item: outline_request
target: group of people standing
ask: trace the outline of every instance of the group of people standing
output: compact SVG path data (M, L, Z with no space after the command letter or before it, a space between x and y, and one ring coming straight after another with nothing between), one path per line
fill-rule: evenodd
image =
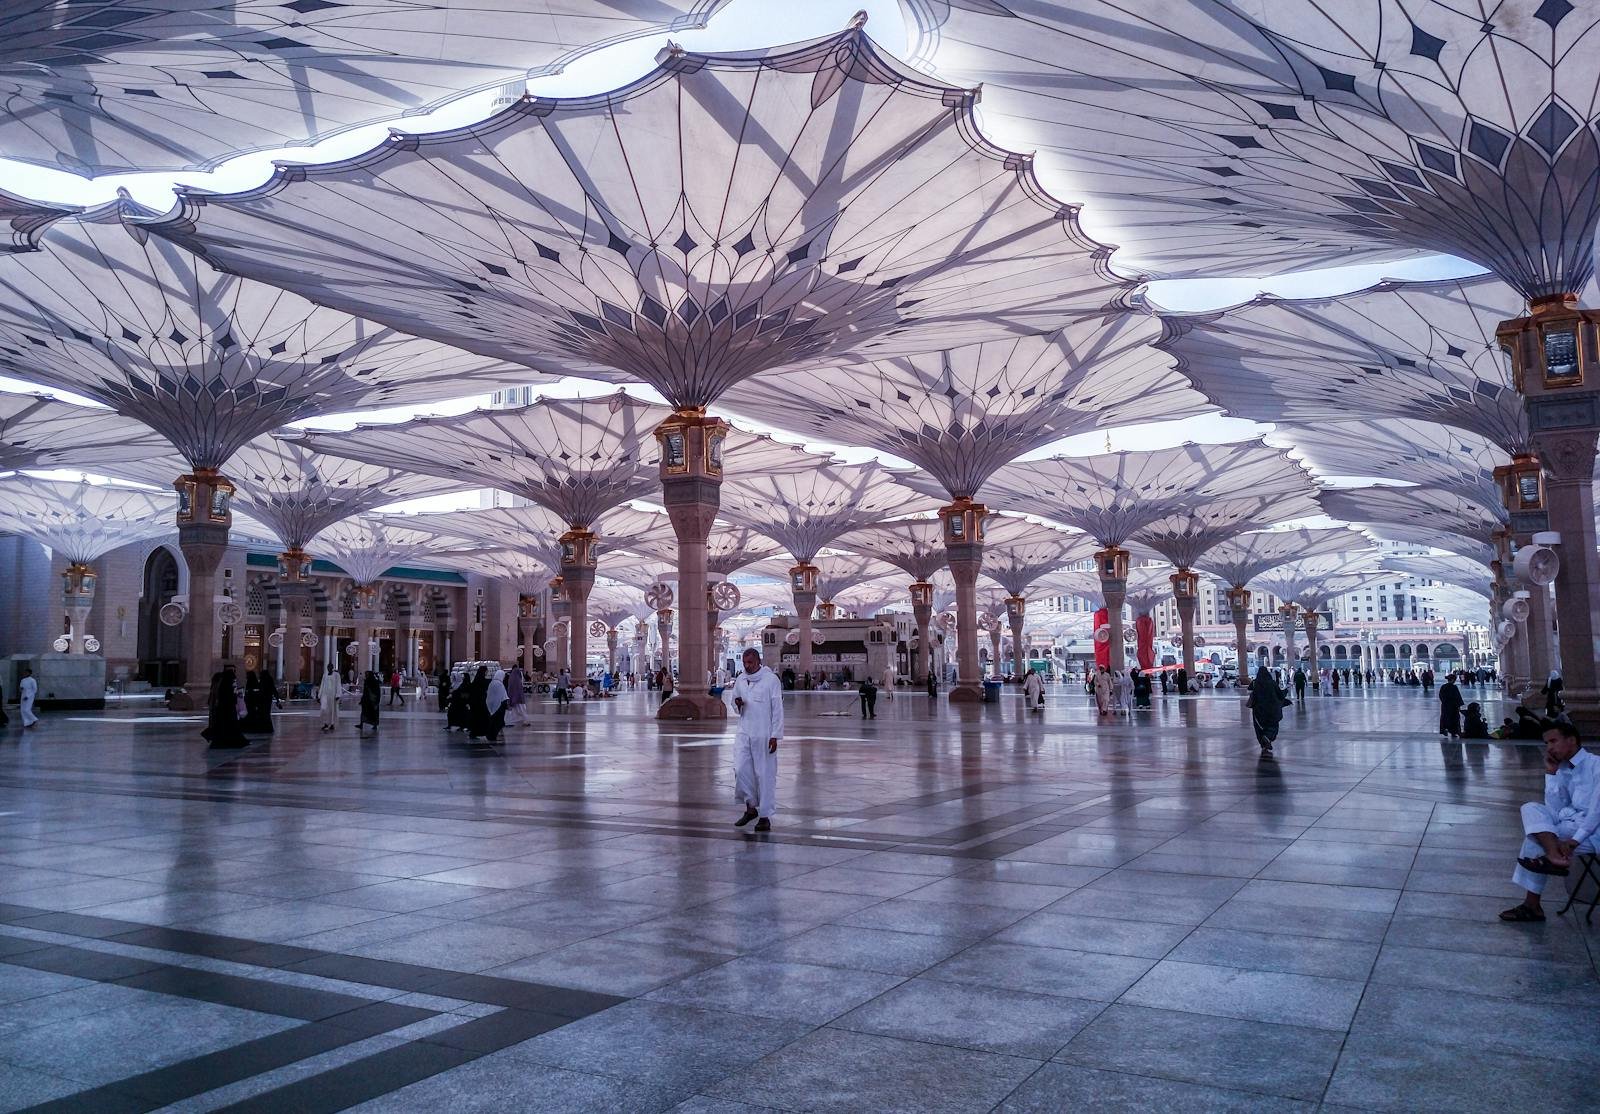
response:
M492 743L497 741L507 722L525 722L527 684L521 668L516 666L510 671L497 669L492 673L487 665L480 665L473 676L453 685L449 675L441 675L438 687L439 708L446 713L446 732L461 730L472 740L483 738Z
M242 685L234 665L228 664L212 676L207 695L207 726L201 733L212 749L237 749L249 745L249 735L271 735L274 730L271 713L274 705L282 706L274 676L266 669L248 671Z
M1093 700L1100 716L1125 712L1130 709L1150 709L1153 692L1152 673L1137 666L1132 667L1125 673L1100 665L1093 672L1085 674L1085 691ZM1190 689L1187 671L1180 667L1174 672L1179 696L1187 695ZM1167 672L1160 673L1163 693L1168 691Z

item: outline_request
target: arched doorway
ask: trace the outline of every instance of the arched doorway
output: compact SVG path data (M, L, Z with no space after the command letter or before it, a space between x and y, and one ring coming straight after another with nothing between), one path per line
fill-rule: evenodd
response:
M139 676L153 686L160 688L173 687L184 683L182 625L170 626L160 622L160 609L173 598L179 591L180 571L175 555L164 546L157 546L145 563L139 609L138 642Z

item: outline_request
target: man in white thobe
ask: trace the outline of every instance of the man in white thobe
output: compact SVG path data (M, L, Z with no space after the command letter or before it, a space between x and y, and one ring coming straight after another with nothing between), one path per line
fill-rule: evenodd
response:
M28 728L33 726L38 722L38 718L33 709L37 694L38 682L33 676L31 669L24 668L22 672L19 688L20 720L23 728Z
M1600 757L1582 749L1580 734L1570 723L1558 722L1544 730L1546 780L1544 802L1526 802L1521 809L1525 838L1512 880L1525 891L1525 901L1500 913L1500 919L1510 922L1544 922L1540 896L1550 876L1568 876L1575 853L1596 851L1596 829L1600 827Z
M329 664L319 686L318 693L321 722L320 730L326 732L336 730L339 716L339 703L342 687L342 683L336 668Z
M1031 711L1042 711L1044 686L1041 675L1036 671L1030 670L1023 684L1023 692L1027 709Z
M752 648L743 653L744 672L734 682L734 708L740 718L735 741L735 762L736 798L745 805L745 812L735 824L741 827L756 819L755 831L762 832L771 830L770 818L776 806L777 749L783 730L782 683L774 673L762 665L760 653Z

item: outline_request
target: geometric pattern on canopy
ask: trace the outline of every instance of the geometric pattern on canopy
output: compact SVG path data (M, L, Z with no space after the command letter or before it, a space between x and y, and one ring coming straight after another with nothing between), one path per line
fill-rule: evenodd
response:
M238 151L306 144L369 121L422 111L474 89L552 72L591 48L655 32L698 26L726 0L67 0L6 0L6 38L0 42L0 90L7 107L0 119L0 148L8 157L94 176L121 170L174 170L207 167Z
M1034 599L1062 596L1081 600L1099 605L1101 598L1101 580L1094 569L1062 569L1046 575L1035 582L1030 593Z
M723 402L729 410L836 444L866 445L914 463L938 480L951 496L971 496L995 469L1021 455L1068 436L1134 422L1182 418L1212 409L1172 368L1171 358L1150 345L1163 332L1158 320L1143 314L1112 313L1081 319L1051 334L1009 337L949 350L878 360L849 358L837 365L802 368L756 378L732 389Z
M312 539L312 547L316 555L336 565L346 573L356 585L369 585L379 580L388 569L425 554L442 564L452 547L433 534L411 528L410 516L382 516L363 514L342 519L325 528Z
M1410 252L1442 252L1477 261L1529 295L1581 290L1592 269L1600 153L1596 135L1600 15L1593 6L1559 0L1471 3L1454 0L1372 0L1332 5L1323 0L1171 0L1145 4L1116 0L1002 4L984 0L901 0L922 41L912 51L947 80L983 85L986 126L1019 148L1038 151L1042 169L1067 197L1082 198L1134 266L1150 271L1253 274L1391 258Z
M991 515L984 522L983 574L1001 586L1009 596L1024 596L1032 584L1041 577L1092 555L1098 546L1086 535L1016 517Z
M855 587L897 574L894 567L873 557L850 553L826 552L815 556L814 562L818 569L817 594L819 602L832 602L837 595Z
M1282 499L1292 510L1298 498L1313 491L1310 476L1284 453L1257 440L1220 444L1187 444L1167 449L1016 462L999 469L979 492L983 502L993 509L1033 514L1086 532L1102 546L1122 545L1140 528L1202 502L1244 495ZM927 480L915 474L900 473L898 479L917 490L926 490Z
M1371 551L1309 557L1280 566L1254 578L1253 588L1271 594L1284 603L1292 603L1306 610L1320 610L1332 596L1354 591L1365 584L1392 578L1393 574L1379 567L1378 555Z
M38 251L0 256L0 373L87 396L165 436L192 468L221 468L243 444L289 422L325 413L461 396L528 375L490 360L320 307L272 286L221 274L188 252L146 234L133 207L114 203L81 217L58 222L40 238Z
M444 477L462 486L492 487L532 501L561 517L565 528L585 528L606 511L657 490L659 453L653 430L670 412L620 392L606 397L583 399L545 398L517 408L478 410L456 416L420 418L398 424L359 426L348 432L308 433L301 441L320 452L357 459L375 465Z
M1216 313L1165 316L1169 335L1157 345L1176 357L1179 370L1206 396L1237 417L1309 426L1368 418L1396 418L1445 424L1484 437L1508 453L1528 448L1527 416L1493 332L1500 321L1526 312L1522 298L1497 278L1483 278L1383 284L1338 297L1291 299L1265 297Z
M879 579L857 585L838 593L832 601L842 609L846 617L863 618L874 617L886 605L903 599L903 586L886 579Z
M554 570L560 571L561 536L570 528L558 513L538 504L440 512L410 516L405 520L411 528L444 538L457 539L459 544L471 543L524 552L541 559L551 556ZM675 539L669 520L665 514L623 506L615 507L589 521L588 527L599 539L591 552L597 559L617 550L627 550L633 540L664 545Z
M642 592L648 590L654 583L663 582L676 586L679 575L676 559L664 560L628 553L615 555L606 565L605 575L612 580ZM640 605L639 615L653 614L655 609Z
M1493 469L1510 462L1508 454L1487 438L1465 430L1431 422L1394 418L1289 426L1281 425L1265 440L1289 449L1321 477L1358 477L1405 482L1449 491L1483 503L1501 498L1493 476Z
M1134 616L1148 614L1172 597L1173 591L1170 578L1174 571L1168 564L1137 565L1129 570L1125 595L1125 602Z
M772 556L781 549L781 544L752 528L716 522L707 540L707 571L724 580L746 566ZM642 556L664 562L677 562L678 550L675 536L670 533L664 538L649 536L617 539L612 546ZM787 578L786 569L777 575Z
M1454 534L1483 543L1490 543L1495 532L1505 527L1506 512L1500 500L1478 501L1451 492L1419 487L1368 487L1323 490L1318 499L1328 516L1356 525L1379 524L1431 529Z
M76 207L47 204L34 201L0 189L0 254L31 250L36 246L37 238L50 224L71 212L77 211Z
M0 472L30 469L83 468L137 462L171 451L171 445L157 434L110 411L63 402L43 395L0 392ZM159 483L164 487L170 484L175 474L166 475Z
M1318 515L1322 511L1309 491L1300 495L1258 496L1252 495L1209 501L1185 508L1142 527L1132 535L1134 539L1161 554L1166 560L1183 569L1192 569L1208 550L1240 534L1281 522Z
M1488 567L1471 558L1454 555L1387 555L1382 560L1383 567L1406 575L1466 589L1487 598L1491 595L1492 577Z
M1359 532L1345 527L1325 528L1298 527L1291 529L1260 530L1239 535L1208 549L1197 562L1201 568L1231 587L1247 586L1258 577L1278 566L1308 558L1369 551L1373 549L1371 539Z
M775 473L744 473L725 479L721 488L721 517L757 530L778 541L796 562L812 561L823 548L851 530L895 517L933 511L934 501L912 495L894 481L899 476L875 461L850 465L813 455L814 467Z
M1075 211L1039 188L1027 157L993 147L975 127L973 92L935 83L879 51L858 27L840 34L774 50L715 55L663 51L655 71L608 95L567 99L526 98L479 124L449 132L392 138L342 163L281 169L259 189L228 195L187 195L181 211L156 231L205 253L228 270L284 286L326 304L542 371L649 383L675 406L704 406L757 372L859 352L873 358L950 348L1008 335L1049 331L1077 318L1125 307L1135 285L1109 273L1106 248L1080 231Z
M226 473L237 489L234 505L269 527L285 547L305 547L315 535L339 520L389 504L459 490L467 485L406 470L369 464L314 452L303 443L269 435L256 438L232 455ZM168 456L107 466L109 474L165 487L182 471L182 462Z
M548 588L558 569L556 564L546 562L526 550L474 550L440 552L429 559L433 562L508 584L522 595L537 596ZM559 557L558 547L554 547L551 558Z
M597 580L591 590L587 603L590 621L599 620L614 632L619 626L635 617L634 597L638 594L635 590L616 582Z
M834 543L838 548L873 556L898 568L915 580L926 581L948 562L948 554L943 541L943 523L937 519L905 519L856 529L836 539Z
M69 562L86 564L115 549L137 541L172 534L176 497L172 492L150 492L132 488L90 484L85 481L53 481L19 475L0 478L0 533L18 534L32 539L66 557Z
M1496 549L1491 539L1474 536L1470 537L1459 531L1409 523L1372 522L1359 524L1364 531L1378 539L1402 542L1438 550L1469 559L1487 567L1495 559Z

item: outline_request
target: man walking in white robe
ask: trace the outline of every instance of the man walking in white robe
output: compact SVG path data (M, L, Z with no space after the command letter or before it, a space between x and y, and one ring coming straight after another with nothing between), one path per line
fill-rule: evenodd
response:
M24 669L19 684L19 699L21 724L24 729L32 727L38 722L38 718L33 709L37 694L38 682L33 676L31 669Z
M336 730L339 716L339 700L342 688L342 683L335 666L329 665L319 685L318 694L321 717L320 730L326 732Z
M755 831L762 832L771 830L770 818L776 807L777 749L783 730L782 683L774 673L762 665L760 652L748 648L743 655L744 672L734 682L734 708L740 718L735 741L735 763L736 798L745 805L745 813L734 823L741 827L756 819Z
M1030 711L1043 711L1043 679L1037 671L1030 670L1023 684L1023 690L1026 708Z

